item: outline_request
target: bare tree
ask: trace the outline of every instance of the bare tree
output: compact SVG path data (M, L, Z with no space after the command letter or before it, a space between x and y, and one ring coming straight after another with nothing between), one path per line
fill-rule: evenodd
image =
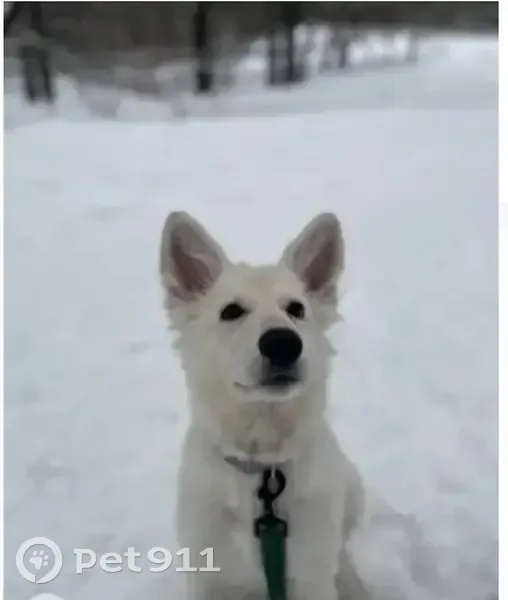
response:
M212 2L198 2L194 18L194 39L196 66L196 93L211 93L214 83L213 62L213 54L210 27L210 13L212 6Z

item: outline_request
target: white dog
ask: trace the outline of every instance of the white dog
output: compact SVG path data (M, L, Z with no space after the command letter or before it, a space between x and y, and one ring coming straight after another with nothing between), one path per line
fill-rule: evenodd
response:
M282 471L287 485L274 505L277 516L287 521L286 557L287 600L312 600L363 599L368 597L345 552L344 545L362 512L363 488L357 472L340 449L324 418L327 380L333 350L325 334L338 315L336 286L344 267L344 245L339 220L332 214L318 215L286 249L276 265L256 267L229 262L223 250L194 218L179 211L168 216L162 234L160 269L169 319L178 333L178 343L189 391L191 422L185 442L179 480L178 509L178 543L190 549L190 565L204 567L206 562L221 571L187 573L187 600L267 600L267 585L261 558L260 541L254 533L254 521L263 511L257 492L266 469Z

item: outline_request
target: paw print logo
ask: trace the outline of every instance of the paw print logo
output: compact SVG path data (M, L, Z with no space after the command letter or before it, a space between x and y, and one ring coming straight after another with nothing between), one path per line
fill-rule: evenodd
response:
M32 564L38 572L43 566L47 566L49 563L49 555L43 550L34 550L31 558L27 561Z
M40 537L36 537L25 541L19 548L16 555L16 565L18 570L22 577L35 584L46 583L55 579L60 572L63 566L63 558L62 553L57 544L48 538ZM54 563L52 567L46 572L48 566L52 557ZM30 553L30 557L26 559L27 553Z

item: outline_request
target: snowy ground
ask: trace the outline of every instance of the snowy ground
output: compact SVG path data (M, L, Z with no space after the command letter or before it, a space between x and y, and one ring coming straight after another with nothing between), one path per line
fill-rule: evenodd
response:
M155 545L177 550L172 523L175 472L186 416L184 380L171 352L160 303L156 263L160 225L169 210L183 208L203 219L235 256L258 262L276 258L285 241L319 210L333 210L342 218L348 247L348 270L343 308L345 322L332 333L339 350L329 415L342 442L369 484L397 512L415 515L427 540L409 551L406 538L380 546L375 530L364 535L363 571L382 597L435 600L489 600L495 596L497 566L497 46L492 41L456 40L417 66L346 77L325 77L293 91L233 96L222 102L219 119L189 117L184 122L160 118L163 110L132 101L122 121L97 120L85 115L65 86L56 114L42 116L12 96L6 97L5 181L6 255L5 517L6 599L27 600L40 591L52 591L66 600L120 600L178 598L179 573L150 574L144 557L142 573L105 574L97 566L81 575L73 574L73 547L124 553L130 545L144 553ZM39 587L20 578L13 560L21 541L41 535L57 541L64 554L64 569L55 581Z

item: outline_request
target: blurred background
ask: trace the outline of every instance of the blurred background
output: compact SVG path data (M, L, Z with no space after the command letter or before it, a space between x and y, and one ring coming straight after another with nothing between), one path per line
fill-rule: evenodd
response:
M64 556L63 571L43 588L65 600L124 600L182 598L178 572L149 573L146 552L156 546L178 551L173 525L174 491L182 437L188 422L185 383L167 331L157 273L159 237L165 217L171 210L185 210L196 216L222 242L232 259L259 263L276 261L284 245L319 211L334 211L342 222L346 243L346 272L340 286L342 322L329 333L338 353L331 380L328 419L379 504L351 551L374 600L494 600L497 596L497 390L498 4L494 2L4 2L5 393L5 596L10 600L29 600L42 588L22 578L13 559L23 541L44 535L58 544ZM141 553L141 572L106 573L97 565L76 576L74 548L124 554L129 546ZM54 565L52 553L40 545L33 550L46 557L35 571L29 550L22 563L38 577Z
M421 48L428 50L428 41L441 32L496 34L497 30L497 2L157 2L148 4L137 2L5 2L5 58L6 90L13 90L21 84L24 96L31 101L57 99L62 79L79 88L80 101L99 114L110 116L121 114L122 103L133 96L159 101L176 114L185 114L193 108L193 96L221 96L289 86L304 86L319 79L344 76L349 73L417 63Z

